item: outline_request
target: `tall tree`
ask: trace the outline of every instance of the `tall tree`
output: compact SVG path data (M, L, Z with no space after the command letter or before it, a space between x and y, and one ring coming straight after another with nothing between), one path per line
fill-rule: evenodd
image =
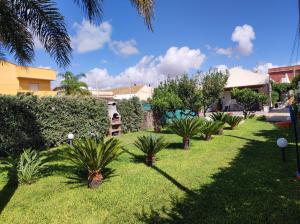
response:
M54 0L0 0L0 61L5 59L5 52L11 54L19 64L24 65L31 63L34 58L34 38L38 38L48 54L55 59L56 63L62 67L69 65L72 51L70 38L67 31L63 15L60 12ZM73 2L83 9L84 13L90 21L97 23L101 21L103 12L103 0L73 0ZM152 25L154 2L154 0L129 0L137 10L139 14L143 17L148 29L153 30Z
M84 82L80 81L81 78L85 77L85 74L82 74L74 75L72 72L68 71L66 73L62 73L58 75L64 79L61 82L61 86L60 86L55 89L59 90L63 90L66 95L90 95L90 93L87 89L87 84Z
M209 107L218 101L221 97L224 91L224 88L227 82L228 78L228 72L224 72L213 69L214 70L211 70L202 77L201 84L202 93L200 103L202 106L204 114L204 117Z

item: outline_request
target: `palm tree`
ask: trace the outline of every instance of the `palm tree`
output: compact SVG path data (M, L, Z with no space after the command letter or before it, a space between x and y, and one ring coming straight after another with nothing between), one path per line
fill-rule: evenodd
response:
M81 78L85 77L85 74L81 74L75 75L71 72L69 71L65 72L58 75L64 79L61 82L61 86L55 88L55 90L63 90L66 95L90 95L90 93L87 89L88 85L84 82L80 81Z
M185 118L183 119L173 119L169 125L169 128L176 134L182 137L183 139L183 148L187 150L189 147L190 139L201 131L203 124L204 121L198 118Z
M210 117L213 121L219 121L223 124L222 125L217 132L218 132L219 135L222 135L223 133L223 128L226 122L227 117L228 115L226 113L222 112L215 112L211 114Z
M164 137L157 137L153 135L148 135L150 136L142 135L144 136L139 136L135 142L134 143L135 146L139 149L145 154L146 154L146 164L150 166L153 166L155 162L155 157L158 152L167 147L169 143L167 142L166 141Z
M227 122L228 126L229 124L232 130L236 128L238 125L243 119L243 117L239 116L228 115L226 119L226 124Z
M65 153L66 158L74 164L79 169L88 172L88 187L95 188L99 186L102 182L104 178L103 173L104 168L121 154L121 147L118 139L114 138L110 138L109 140L105 141L104 140L98 141L93 138L85 138L79 139L74 141L72 145L70 145L66 148Z
M224 124L220 121L205 121L203 126L200 132L205 135L205 140L207 140L208 141L212 139L212 135L216 133L223 125Z
M70 64L71 51L72 51L70 38L67 32L64 18L57 7L55 0L0 0L0 62L5 59L5 55L4 51L12 54L17 62L22 65L25 65L32 62L34 58L34 38L36 37L41 43L49 55L53 57L59 66L64 67ZM75 4L76 4L82 8L85 14L91 22L97 22L101 21L103 10L103 0L73 0ZM148 28L152 31L152 23L151 23L153 16L154 0L129 0L143 18Z

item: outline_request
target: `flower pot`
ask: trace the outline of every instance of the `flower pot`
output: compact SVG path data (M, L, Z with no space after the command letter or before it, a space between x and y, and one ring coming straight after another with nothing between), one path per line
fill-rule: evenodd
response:
M103 178L102 174L99 172L93 172L89 174L88 181L88 187L94 189L94 188L98 188L102 182Z
M147 155L146 160L146 164L149 166L154 166L155 164L155 159L156 161L155 155Z
M183 138L183 147L186 151L187 150L189 149L189 145L190 141L189 138Z

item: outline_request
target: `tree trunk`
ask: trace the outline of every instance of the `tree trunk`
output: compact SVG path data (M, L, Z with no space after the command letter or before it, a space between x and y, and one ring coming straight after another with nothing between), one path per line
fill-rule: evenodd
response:
M149 154L151 155L147 155L146 160L146 164L149 166L154 166L155 164L155 158L156 160L155 155Z
M223 128L220 128L217 132L218 135L222 135L223 133Z
M206 135L205 138L206 141L210 141L212 138L212 136L210 135Z
M189 145L190 141L189 138L183 138L183 147L186 151L187 150L189 149Z
M103 178L102 174L98 171L94 171L96 172L91 172L89 173L88 182L88 187L94 189L94 188L98 188L102 182Z
M156 133L160 133L161 132L161 128L159 127L154 127L154 132Z

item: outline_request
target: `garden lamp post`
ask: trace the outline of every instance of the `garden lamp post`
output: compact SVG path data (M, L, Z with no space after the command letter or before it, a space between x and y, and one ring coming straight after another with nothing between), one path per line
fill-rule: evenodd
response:
M71 145L72 145L72 142L74 138L74 134L73 133L69 133L67 137L68 137L68 144Z
M288 143L288 141L284 138L278 138L277 141L277 143L278 147L281 149L282 159L284 163L286 161L285 148L287 147Z

